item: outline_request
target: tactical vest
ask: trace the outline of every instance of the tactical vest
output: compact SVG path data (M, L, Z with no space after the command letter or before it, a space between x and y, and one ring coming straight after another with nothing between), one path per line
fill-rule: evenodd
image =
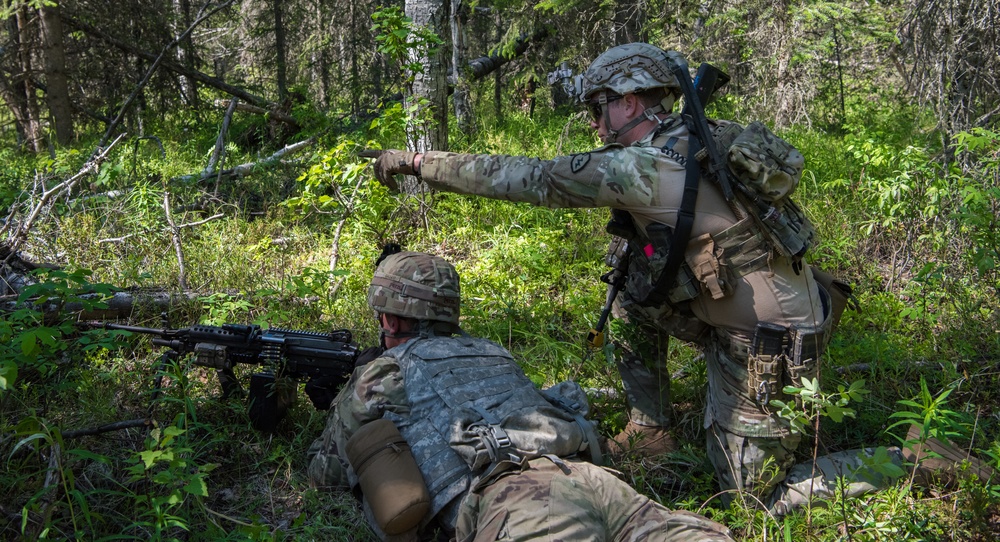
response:
M427 485L431 498L431 512L425 521L436 517L446 528L454 528L459 503L475 478L500 461L530 459L547 454L566 457L588 449L588 432L594 432L593 424L580 416L586 412L585 396L578 385L573 385L579 394L574 397L548 395L535 387L504 348L488 340L460 336L417 338L388 351L384 355L394 356L400 367L410 408L409 414L386 412L384 417L394 422L409 445Z
M659 223L651 223L643 230L636 226L626 211L613 210L607 231L627 241L627 270L626 295L634 302L646 307L665 304L683 314L688 301L706 291L715 300L729 295L737 278L763 268L774 255L788 257L797 263L815 241L815 230L797 205L785 196L795 189L787 174L782 173L780 156L786 156L795 149L756 122L746 129L735 123L724 122L717 125L713 134L714 143L738 158L740 173L734 176L736 195L729 205L738 218L737 223L723 231L690 239L675 239L677 232L674 227ZM700 165L673 149L678 139L672 136L659 149L661 153L685 167L696 195ZM679 222L687 215L690 228L694 213L694 199L686 193L681 208ZM664 121L658 129L658 134L676 126L679 119L675 116ZM683 249L675 268L670 268L671 253ZM608 254L615 250L622 251L613 242ZM787 181L782 185L775 182L776 178ZM772 197L763 196L771 191ZM693 134L688 139L690 146Z

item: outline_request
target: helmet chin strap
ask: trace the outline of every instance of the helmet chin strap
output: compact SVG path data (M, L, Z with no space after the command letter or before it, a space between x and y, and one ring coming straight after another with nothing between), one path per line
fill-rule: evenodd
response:
M655 115L666 111L661 103L646 109L641 114L617 130L611 128L611 123L609 109L604 97L602 95L601 99L603 111L603 118L608 136L608 143L616 143L619 136L627 133L646 120L650 120L656 123L660 123L660 119Z

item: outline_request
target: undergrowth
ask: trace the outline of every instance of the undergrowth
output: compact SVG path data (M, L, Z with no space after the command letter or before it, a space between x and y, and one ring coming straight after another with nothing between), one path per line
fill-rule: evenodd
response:
M384 126L371 132L327 137L305 166L255 174L222 186L191 186L175 178L202 168L216 134L203 126L164 141L165 154L145 142L127 147L105 165L85 199L62 203L28 241L24 254L66 269L35 277L39 284L1 321L0 486L8 488L0 503L0 538L34 540L374 540L352 495L309 489L304 477L306 449L323 428L325 413L315 411L303 395L274 434L252 431L242 402L221 400L212 372L182 362L164 369L162 395L150 393L159 351L145 339L81 331L72 317L48 322L36 294L67 302L88 294L93 310L116 290L181 289L181 266L162 207L170 199L175 223L194 224L179 231L189 303L169 308L165 318L171 325L247 323L321 331L348 327L362 346L374 344L378 335L364 296L381 244L391 241L448 258L462 275L464 329L508 347L539 386L573 377L591 391L603 434L614 435L625 423L622 389L605 351L589 352L582 343L604 304L605 210L552 210L445 194L394 196L375 184L353 154L362 147L395 145ZM897 414L945 394L949 415L960 422L956 440L998 466L996 360L1000 354L995 212L998 136L983 131L955 144L964 161L941 164L933 135L914 137L920 123L893 124L894 115L873 112L874 124L855 124L836 134L798 128L785 135L809 158L799 197L823 236L812 261L852 281L860 311L848 311L824 361L822 387L828 394L864 381L868 396L850 398L850 424L828 418L839 398L822 394L820 438L825 451L900 444L888 429ZM966 482L956 489L912 487L903 476L894 486L866 497L834 500L780 519L742 505L723 508L703 446L704 365L694 350L674 341L671 347L672 386L680 421L681 450L655 462L625 455L613 464L633 486L670 507L697 511L729 525L741 540L995 540L1000 489L995 480ZM582 117L514 114L495 124L485 115L480 135L458 139L459 151L551 156L590 149L596 144ZM51 171L14 155L0 182L5 203L13 200L32 171ZM152 409L154 425L66 439L68 431L143 417ZM157 327L163 323L157 307L140 307L131 315L133 324ZM231 161L251 161L250 151L233 143ZM66 171L80 155L65 155Z

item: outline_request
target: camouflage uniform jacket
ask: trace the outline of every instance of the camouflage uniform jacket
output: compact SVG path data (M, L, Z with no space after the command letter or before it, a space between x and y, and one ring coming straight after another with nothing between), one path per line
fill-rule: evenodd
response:
M487 340L464 336L419 338L389 350L381 357L357 370L334 403L334 408L322 437L313 446L309 476L314 485L348 487L356 485L357 479L344 454L347 441L363 424L383 417L392 421L407 440L431 494L432 510L424 525L436 516L439 524L449 531L454 528L458 505L477 476L482 475L488 468L514 456L518 461L548 454L568 457L587 448L586 397L577 385L566 383L540 393L503 348ZM576 414L555 404L560 400L576 407Z
M664 121L659 132L655 131L629 147L613 144L588 152L546 160L527 157L496 155L472 155L438 152L425 152L421 166L421 176L430 187L441 190L556 208L590 208L607 207L628 211L640 228L655 222L675 226L683 191L688 130L675 114ZM759 320L783 325L818 325L824 318L817 286L810 271L795 273L789 259L776 255L763 267L738 277L727 295L717 298L703 293L693 300L690 308L699 319L711 326L724 329L747 341ZM692 240L708 234L715 236L740 222L715 185L702 181L696 205Z
M688 304L691 313L713 331L705 345L707 359L730 357L735 364L708 368L711 381L705 427L717 422L731 431L744 436L771 437L787 435L787 423L774 416L748 392L747 349L758 322L805 329L821 326L826 318L820 291L809 267L797 271L790 259L770 250L763 253L751 246L754 237L761 237L751 224L752 218L739 219L714 183L702 181L699 186L692 232L685 258L700 283L700 292ZM436 189L544 206L586 208L608 207L629 212L637 226L644 229L655 222L675 227L683 195L688 130L675 114L632 146L613 144L592 151L547 160L525 157L427 152L420 167L423 180ZM669 307L638 307L626 289L616 301L635 322L646 322L665 335L678 334L678 320ZM742 236L733 232L742 230L748 240L735 248L724 245ZM751 267L739 260L756 249Z

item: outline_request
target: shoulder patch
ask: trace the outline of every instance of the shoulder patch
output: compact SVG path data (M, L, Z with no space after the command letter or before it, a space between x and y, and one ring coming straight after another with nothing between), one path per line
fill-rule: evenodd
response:
M572 173L577 173L586 167L589 162L591 157L590 153L582 153L578 154L572 155L571 164L570 163Z

